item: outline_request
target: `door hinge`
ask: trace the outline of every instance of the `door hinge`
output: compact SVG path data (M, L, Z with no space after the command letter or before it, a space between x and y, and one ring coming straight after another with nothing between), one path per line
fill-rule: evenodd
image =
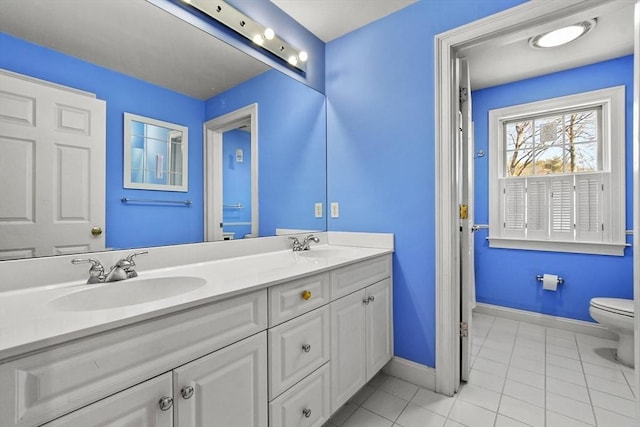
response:
M460 87L459 90L459 103L462 104L467 101L468 97L468 89L465 87Z
M464 204L460 204L462 205L459 205L459 218L462 219L468 219L468 205Z
M460 322L460 336L463 337L468 337L468 324L465 322Z

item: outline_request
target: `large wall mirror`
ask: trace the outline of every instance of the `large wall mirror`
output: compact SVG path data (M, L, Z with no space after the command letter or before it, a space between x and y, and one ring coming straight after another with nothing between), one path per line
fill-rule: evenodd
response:
M106 104L106 144L103 174L105 181L104 224L82 224L80 233L89 233L98 225L103 230L104 248L121 249L204 242L207 186L218 185L221 191L236 192L222 197L224 221L230 224L224 231L224 238L264 237L293 230L326 230L326 217L316 218L314 210L315 203L326 205L326 102L323 94L214 37L209 33L168 12L177 3L170 0L104 0L56 2L54 8L48 0L3 0L0 25L0 68L48 82L92 93ZM125 157L124 130L124 112L178 125L188 130L188 147L186 151L183 182L189 186L181 191L168 191L162 188L129 188L125 183ZM204 123L253 104L258 105L259 117L254 128L240 126L228 135L221 161L228 183L206 181ZM254 162L259 170L257 178L259 197L255 201L237 188L247 180ZM161 159L156 152L148 155L151 179L169 169L167 152ZM254 131L260 144L259 152L252 152L245 141ZM252 232L251 221L258 221L257 233Z

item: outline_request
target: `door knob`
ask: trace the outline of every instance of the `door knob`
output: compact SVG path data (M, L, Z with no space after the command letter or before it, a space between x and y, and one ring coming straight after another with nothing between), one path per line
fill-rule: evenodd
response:
M93 236L97 236L101 235L103 231L101 227L97 226L96 226L92 228L91 229L91 233Z

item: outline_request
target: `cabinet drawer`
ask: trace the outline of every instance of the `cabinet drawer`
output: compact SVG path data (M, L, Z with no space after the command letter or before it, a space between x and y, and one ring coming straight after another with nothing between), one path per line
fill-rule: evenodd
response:
M334 300L370 285L391 276L391 271L392 267L390 254L337 269L330 273L331 279L331 297Z
M163 411L160 407L159 402L162 397L172 397L172 379L170 373L165 373L159 377L149 380L85 407L44 425L48 427L90 426L105 425L171 427L173 423L173 406Z
M286 283L269 288L269 326L272 327L330 302L329 292L330 288L329 283L329 274L325 273Z
M3 427L35 425L45 422L188 362L265 329L267 322L267 296L265 290L244 295L99 335L58 347L0 365L0 423Z
M329 362L270 403L270 426L285 427L320 427L327 421L330 415L330 387Z
M274 398L328 361L330 357L330 330L329 305L318 309L268 330L269 344L269 376L270 380L269 393L269 400Z

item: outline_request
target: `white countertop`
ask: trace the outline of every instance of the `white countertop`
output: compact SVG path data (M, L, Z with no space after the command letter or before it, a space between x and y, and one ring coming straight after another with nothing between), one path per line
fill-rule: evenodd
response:
M40 349L126 325L164 315L277 284L393 252L389 249L328 245L317 245L308 252L296 253L289 250L218 260L162 269L140 271L140 277L117 283L121 286L127 284L134 287L136 281L157 277L174 277L185 276L198 277L206 280L206 285L179 295L147 302L113 308L85 311L72 311L56 308L52 301L74 292L87 292L91 287L112 286L112 283L88 285L84 282L59 283L54 285L0 293L0 362Z

